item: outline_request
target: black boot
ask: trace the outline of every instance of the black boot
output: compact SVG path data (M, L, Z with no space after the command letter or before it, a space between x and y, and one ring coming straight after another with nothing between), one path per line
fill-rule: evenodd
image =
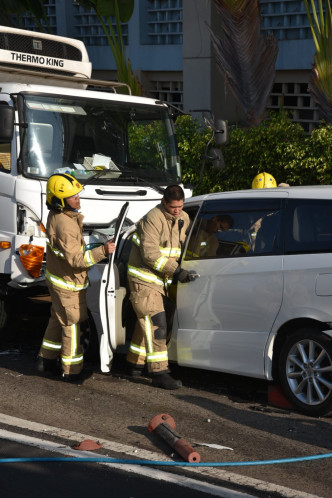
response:
M129 376L129 377L136 378L143 376L145 371L145 365L140 365L127 361L126 364L126 370L125 374Z
M37 371L40 373L48 373L50 374L59 375L61 372L60 366L57 360L58 359L47 359L40 356L38 356L37 359Z
M162 374L157 375L159 374L153 376L152 381L152 386L157 387L158 387L170 390L174 390L179 388L182 387L182 382L179 380L173 379L168 373L164 373Z

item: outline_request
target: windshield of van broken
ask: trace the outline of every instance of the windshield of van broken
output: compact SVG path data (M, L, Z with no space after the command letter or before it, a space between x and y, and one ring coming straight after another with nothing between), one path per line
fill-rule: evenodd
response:
M102 92L99 99L86 99L36 95L27 94L23 96L23 120L26 125L21 131L23 173L29 177L48 178L51 174L67 172L73 175L83 183L90 182L95 175L97 183L126 184L133 182L135 178L145 179L151 183L163 185L181 182L180 167L173 127L166 108L161 105L150 105L104 100Z

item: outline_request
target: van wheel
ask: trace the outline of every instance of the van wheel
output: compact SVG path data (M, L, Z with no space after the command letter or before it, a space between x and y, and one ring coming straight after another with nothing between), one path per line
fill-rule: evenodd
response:
M320 416L328 414L332 411L332 339L317 329L304 328L299 330L288 338L282 347L279 362L279 376L281 385L285 394L288 399L298 410L307 415L312 416Z

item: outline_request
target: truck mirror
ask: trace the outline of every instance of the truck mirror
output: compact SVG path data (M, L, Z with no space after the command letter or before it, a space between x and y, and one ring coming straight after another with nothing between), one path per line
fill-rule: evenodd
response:
M15 113L14 108L7 105L0 105L0 143L8 143L12 141L14 130L14 121Z
M217 169L223 169L225 165L223 155L220 149L216 148L211 148L209 152L210 156L209 157L211 160L214 168Z
M228 141L228 130L227 123L223 120L219 119L215 119L215 128L214 133L216 145L219 147L226 144Z

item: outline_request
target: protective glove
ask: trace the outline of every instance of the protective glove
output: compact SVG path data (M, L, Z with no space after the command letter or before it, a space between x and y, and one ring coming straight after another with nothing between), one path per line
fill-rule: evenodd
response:
M188 271L184 269L182 269L179 265L173 275L173 283L177 283L178 281L182 283L193 281L197 278L200 276L195 272L191 270L192 271Z

